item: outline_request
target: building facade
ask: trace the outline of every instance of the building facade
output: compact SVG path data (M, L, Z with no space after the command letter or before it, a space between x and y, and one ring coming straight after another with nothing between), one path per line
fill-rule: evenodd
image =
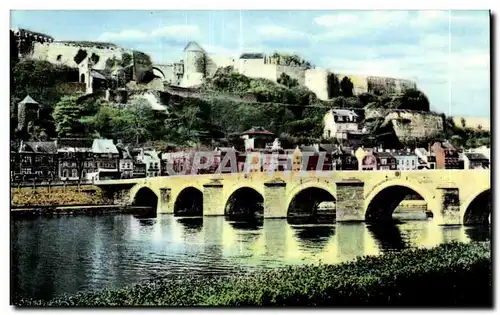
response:
M97 172L98 168L95 162L92 150L93 139L81 138L67 138L63 139L59 139L57 153L59 165L58 173L61 181L78 181L87 178L87 174L90 173Z
M57 141L43 141L25 142L21 141L17 157L10 161L15 163L14 178L18 181L52 181L57 180L58 159L57 158Z
M416 154L412 152L409 149L405 151L395 151L391 152L391 154L396 160L397 169L400 170L418 170L420 165L419 158Z
M463 156L464 165L464 169L489 169L490 165L490 161L487 157L480 153L464 153Z
M463 167L461 165L458 151L448 142L440 143L442 142L436 142L432 145L431 149L434 154L436 158L436 169L459 169Z
M334 138L341 142L347 141L350 137L349 138L350 134L359 134L361 131L359 127L360 122L360 118L355 112L351 110L337 109L332 109L326 113L324 119L324 131L323 138L330 139Z

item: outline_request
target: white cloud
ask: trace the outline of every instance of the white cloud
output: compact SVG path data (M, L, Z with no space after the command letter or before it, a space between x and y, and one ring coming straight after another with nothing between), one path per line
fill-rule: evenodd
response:
M194 25L170 25L155 29L149 32L145 32L140 30L125 30L118 32L105 32L99 36L99 40L103 41L118 40L125 40L129 41L146 40L162 38L181 39L187 38L190 39L195 39L199 37L200 33L198 26Z
M110 32L106 32L100 35L98 39L98 40L102 41L115 40L140 40L145 38L148 37L148 33L138 30L125 30L118 32L114 33Z
M361 34L368 34L376 30L394 27L408 20L408 11L364 11L362 12L353 12L324 15L314 18L315 23L330 30L316 36L317 40L326 39L349 37L357 36Z
M200 32L199 28L195 25L170 25L172 26L167 26L153 30L150 34L150 36L155 37L162 37L177 38L192 37L194 38L199 36Z
M262 37L280 40L287 39L285 40L296 39L304 39L310 36L306 33L275 25L265 25L257 28L256 33Z

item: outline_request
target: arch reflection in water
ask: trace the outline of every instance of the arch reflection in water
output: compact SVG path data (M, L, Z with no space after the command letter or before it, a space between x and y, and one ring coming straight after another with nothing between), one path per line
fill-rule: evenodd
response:
M184 227L184 229L188 231L199 232L202 230L203 222L203 217L185 217L181 218L176 218L176 221Z
M327 244L333 237L335 234L335 225L298 225L296 226L292 226L295 235L301 244L301 247L305 248L314 252L321 252Z
M252 222L256 224L263 225L264 208L263 207L264 199L262 195L254 189L247 187L242 187L233 192L230 197L229 197L225 207L225 216L229 221Z
M310 187L300 191L300 192L295 195L290 203L288 210L287 219L290 224L330 224L335 222L335 199L333 195L324 189L315 187Z
M479 242L483 242L490 241L491 239L491 227L489 226L466 226L465 228L464 226L465 234L472 241Z
M377 243L382 252L399 251L407 248L408 246L405 241L404 241L399 228L396 224L392 224L388 222L386 223L377 223L367 224L367 228Z
M490 218L492 206L492 194L490 188L480 194L474 198L472 202L468 205L465 211L463 220L465 225L484 225L486 226L490 224Z

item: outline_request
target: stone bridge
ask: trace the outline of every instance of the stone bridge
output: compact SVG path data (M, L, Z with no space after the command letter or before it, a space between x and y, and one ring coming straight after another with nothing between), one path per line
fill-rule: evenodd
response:
M246 205L250 208L257 205L263 206L263 218L289 218L294 212L303 213L312 211L319 203L327 201L334 202L336 209L335 213L336 221L380 221L392 218L393 211L408 194L417 194L426 202L428 211L432 212L434 220L439 224L467 224L487 222L491 209L490 170L423 170L421 171L348 171L276 172L272 173L258 172L247 174L243 173L156 177L136 179L101 181L95 184L103 190L104 197L114 204L149 206L157 213L181 215L186 214L211 216L228 215L239 206Z

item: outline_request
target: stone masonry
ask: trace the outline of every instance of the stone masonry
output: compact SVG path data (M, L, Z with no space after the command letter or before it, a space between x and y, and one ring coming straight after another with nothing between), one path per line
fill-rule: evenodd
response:
M274 180L264 183L264 218L287 218L286 189L286 182L281 180Z
M212 181L208 183L203 185L203 214L209 216L224 215L225 207L225 202L223 192L223 185L220 181L216 180L212 180Z
M363 211L364 207L364 182L354 179L351 180L347 179L346 180L340 181L336 183L337 187L336 222L348 221L364 221L364 215Z

